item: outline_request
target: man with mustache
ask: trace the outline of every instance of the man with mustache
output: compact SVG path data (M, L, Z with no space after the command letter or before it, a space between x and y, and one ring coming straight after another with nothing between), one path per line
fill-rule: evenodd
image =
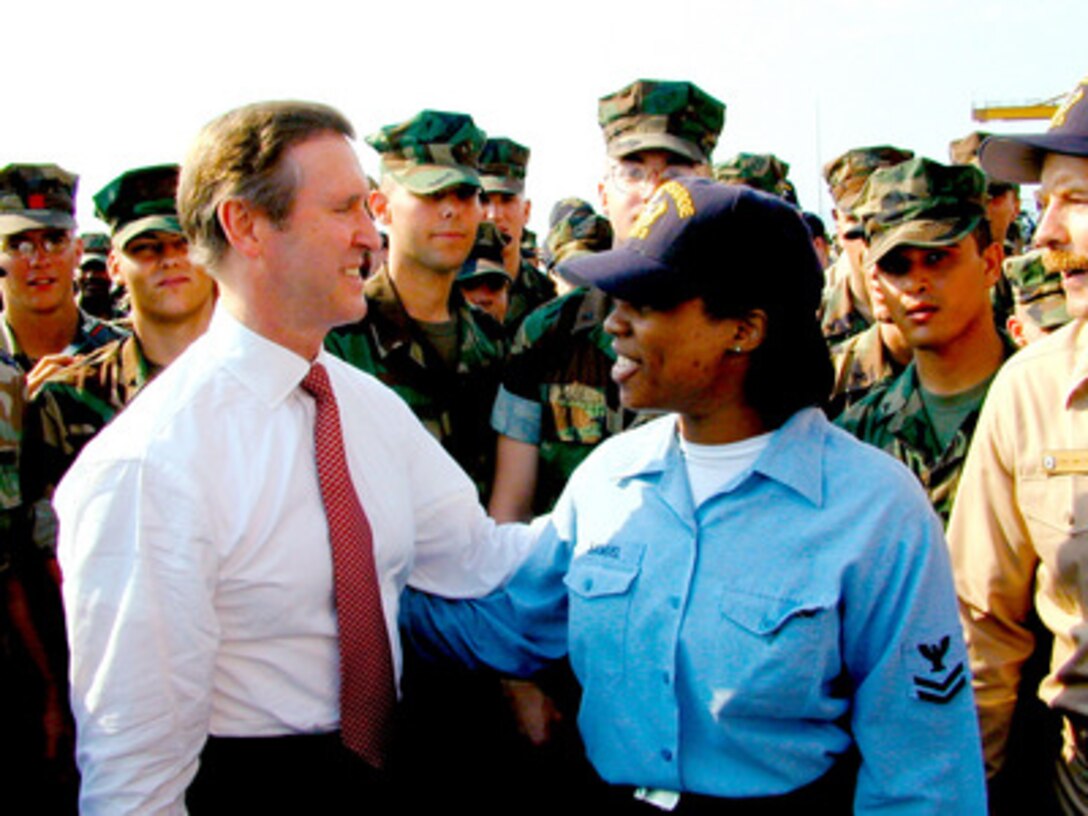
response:
M1024 665L1036 646L1031 623L1034 615L1053 637L1046 674L1037 695L1063 719L1064 749L1054 767L1054 787L1060 813L1088 813L1088 651L1084 635L1088 599L1088 333L1088 77L1078 85L1055 114L1046 134L992 137L982 144L980 159L983 169L994 178L1017 183L1040 183L1039 201L1043 211L1035 237L1047 269L1060 271L1071 323L1016 355L995 379L968 457L948 533L960 603L970 654L988 774L993 780L1004 764Z

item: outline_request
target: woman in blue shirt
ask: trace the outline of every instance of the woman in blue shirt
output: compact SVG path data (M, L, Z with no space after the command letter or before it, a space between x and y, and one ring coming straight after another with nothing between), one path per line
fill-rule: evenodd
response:
M986 808L977 727L941 525L914 478L894 460L832 428L818 407L831 389L831 368L816 318L822 277L806 228L794 209L770 196L687 177L661 185L620 249L572 261L569 271L614 296L616 305L605 324L619 356L612 373L627 407L670 412L604 443L574 474L530 557L503 590L479 602L450 602L418 595L405 598L403 622L420 648L523 675L566 653L584 690L578 722L589 758L602 778L616 787L617 809L633 812L779 813L814 807L821 813L982 814Z

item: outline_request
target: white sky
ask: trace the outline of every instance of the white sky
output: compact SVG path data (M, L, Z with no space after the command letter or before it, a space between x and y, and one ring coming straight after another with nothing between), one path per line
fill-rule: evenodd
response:
M49 2L6 2L0 60L7 77L0 128L0 162L55 162L81 175L78 219L82 229L97 229L90 196L126 168L179 160L202 123L236 105L267 98L305 98L333 104L349 116L361 137L427 107L468 112L490 135L511 137L532 148L527 191L534 204L532 227L543 236L550 205L566 194L595 201L604 148L596 118L597 99L637 78L690 79L727 104L726 125L714 157L721 162L739 151L773 152L788 162L803 206L826 214L830 205L819 172L824 162L853 146L890 142L946 162L948 141L978 127L970 118L972 103L1039 99L1066 92L1088 71L1088 1L1076 0L631 0L620 2L585 0L479 0L475 2L302 0L237 3L228 0ZM991 131L1042 130L1045 124L990 123ZM377 156L359 139L363 168L376 175Z

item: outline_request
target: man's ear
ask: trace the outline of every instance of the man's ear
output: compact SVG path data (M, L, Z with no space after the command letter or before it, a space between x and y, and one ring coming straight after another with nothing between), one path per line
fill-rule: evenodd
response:
M254 211L252 205L242 199L230 198L220 203L217 208L216 215L230 245L243 256L251 258L259 256L261 249L260 222L268 222L266 217Z
M376 221L384 226L390 226L391 222L391 215L388 195L382 189L378 188L371 191L368 200L370 211L373 217Z
M984 264L984 273L987 284L990 287L994 286L1001 277L1004 258L1004 248L1001 242L994 240L982 251L982 257Z
M120 263L118 255L119 250L112 246L107 256L107 269L111 282L115 285L126 286L127 282L120 270Z

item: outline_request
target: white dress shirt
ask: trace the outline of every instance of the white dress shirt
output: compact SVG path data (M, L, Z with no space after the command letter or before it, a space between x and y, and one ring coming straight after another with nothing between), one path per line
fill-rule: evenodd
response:
M314 400L299 387L310 362L249 330L220 307L208 331L137 397L84 451L57 489L55 503L60 520L59 553L71 653L72 697L78 728L77 756L82 772L81 812L184 812L183 800L206 736L259 736L332 731L338 727L338 652L330 550L314 455ZM402 655L396 629L399 594L406 584L449 597L479 596L501 583L521 561L533 539L528 527L495 525L482 511L473 484L391 389L322 351L317 360L327 368L338 401L351 476L372 527L376 564L397 676Z

